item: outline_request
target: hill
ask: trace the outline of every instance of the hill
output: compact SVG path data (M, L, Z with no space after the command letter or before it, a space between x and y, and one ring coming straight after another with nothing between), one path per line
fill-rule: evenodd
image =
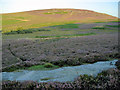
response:
M65 24L78 23L95 23L102 22L117 21L117 19L119 18L115 17L102 13L100 13L88 10L76 9L47 9L43 10L37 10L22 12L15 13L3 14L2 17L3 21L2 19L2 32L5 33L3 32L8 32L12 30L12 31L16 30L20 28L24 29L33 28L37 28L49 26Z

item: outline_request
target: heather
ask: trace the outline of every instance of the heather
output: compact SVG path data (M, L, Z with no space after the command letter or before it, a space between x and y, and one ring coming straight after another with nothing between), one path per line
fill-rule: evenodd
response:
M3 72L5 68L14 67L16 67L17 65L18 68L23 66L28 67L35 65L42 65L45 63L51 63L60 67L66 65L72 66L75 65L80 65L86 63L93 63L99 61L110 60L113 58L119 58L117 36L117 34L106 34L102 35L84 36L81 38L82 37L74 38L69 38L54 40L42 40L44 41L38 40L29 40L25 39L15 40L4 40L3 45L4 45L3 50L3 63L2 61L3 67ZM69 46L68 44L69 42ZM89 42L90 41L92 42Z
M11 35L16 34L24 34L36 32L43 31L49 31L51 30L47 30L38 28L34 29L36 28L24 30L22 28L18 28L17 31L12 31L4 33L5 35L9 35L13 34Z

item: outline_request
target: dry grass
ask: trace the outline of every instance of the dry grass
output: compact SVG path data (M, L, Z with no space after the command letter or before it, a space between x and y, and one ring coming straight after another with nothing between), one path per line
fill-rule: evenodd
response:
M50 9L46 10L39 10L26 12L14 13L8 14L4 14L2 15L3 19L3 27L2 32L5 33L3 32L8 32L12 30L17 30L17 28L22 27L25 29L32 28L37 28L49 26L65 24L76 23L85 23L98 22L102 22L113 21L117 20L117 18L109 15L99 13L91 11L86 10L72 9ZM47 13L50 12L54 14L45 14L43 13Z

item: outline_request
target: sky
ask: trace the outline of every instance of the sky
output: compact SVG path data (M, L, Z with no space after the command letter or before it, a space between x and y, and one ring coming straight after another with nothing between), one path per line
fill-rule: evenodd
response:
M114 16L118 17L118 1L120 0L97 0L99 1L95 0L0 0L0 13L10 13L19 12L26 11L35 10L44 9L59 8L66 8L81 9L85 9L92 10L98 12L104 13Z

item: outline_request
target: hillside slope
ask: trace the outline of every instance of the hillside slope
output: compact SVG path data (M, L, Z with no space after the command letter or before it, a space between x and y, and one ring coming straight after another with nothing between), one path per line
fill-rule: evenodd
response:
M100 22L117 21L118 18L105 14L92 11L88 10L76 9L47 9L45 10L38 10L30 11L15 13L4 14L2 15L3 21L2 19L3 28L2 30L4 34L4 32L8 32L12 30L17 30L19 28L27 29L30 28L36 28L49 26L56 25L72 23L87 23Z

